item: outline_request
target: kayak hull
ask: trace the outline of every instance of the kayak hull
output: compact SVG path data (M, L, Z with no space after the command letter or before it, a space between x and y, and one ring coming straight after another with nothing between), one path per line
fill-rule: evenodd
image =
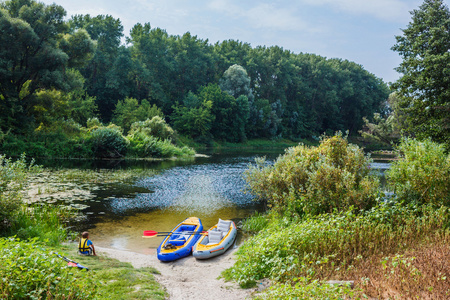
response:
M237 235L237 229L235 223L231 221L227 221L230 222L230 227L228 231L223 233L223 237L220 242L215 244L209 243L208 236L201 236L195 245L192 252L193 256L197 259L206 259L218 256L224 253L233 245ZM208 232L217 231L218 225L214 225Z
M166 261L164 262L172 261L188 256L192 253L192 249L193 247L201 236L203 228L202 224L199 218L191 217L186 219L175 227L168 236L164 238L164 239L157 249L157 258L161 261Z

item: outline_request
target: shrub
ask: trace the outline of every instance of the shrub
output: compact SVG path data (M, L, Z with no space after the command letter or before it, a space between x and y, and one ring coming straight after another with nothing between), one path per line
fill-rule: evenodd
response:
M399 200L406 202L415 202L420 204L429 203L437 205L450 205L450 155L445 155L445 147L429 140L419 141L415 139L404 138L397 148L400 158L398 161L392 163L391 167L386 173L388 185L392 189Z
M146 121L140 122L136 122L131 125L131 129L129 134L132 135L138 133L142 133L148 136L152 136L161 140L174 139L174 130L166 123L164 119L159 116L156 116L151 119L147 119Z
M2 279L0 282L0 295L2 299L86 299L94 297L96 286L86 272L78 269L68 268L65 262L59 258L46 251L37 244L35 240L24 242L16 238L3 239L3 237L0 241L0 259L2 263L0 270L0 275Z
M98 118L94 117L95 118L89 118L87 121L87 128L90 129L97 129L99 127L103 126L101 122L100 122Z
M267 227L269 221L267 216L263 214L257 213L255 213L255 214L248 218L243 221L241 227L240 227L244 232L251 233L256 233L261 231L265 228Z
M131 155L134 155L138 157L152 157L163 158L172 157L191 156L195 154L194 150L186 146L181 148L176 146L172 144L170 140L161 140L158 138L152 136L148 136L141 132L139 132L128 136L130 143L130 149Z
M282 211L288 209L298 214L312 214L329 213L336 209L341 210L354 206L360 209L368 209L377 203L379 182L377 177L369 175L371 161L358 146L349 144L342 134L338 134L332 137L322 137L319 147L312 147L301 145L288 149L284 155L279 157L272 166L267 166L264 159L259 159L256 166L250 166L245 176L251 192L266 200L278 210Z
M92 151L95 157L100 158L117 158L122 157L126 154L127 150L128 142L122 134L118 128L112 127L101 127L91 132L90 141L92 147Z

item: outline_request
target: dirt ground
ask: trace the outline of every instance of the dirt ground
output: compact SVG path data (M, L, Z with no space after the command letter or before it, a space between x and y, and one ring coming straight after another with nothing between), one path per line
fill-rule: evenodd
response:
M155 275L157 281L166 288L170 300L193 299L209 299L213 300L220 299L227 300L250 299L253 289L241 289L236 283L230 282L226 282L222 279L218 279L222 271L230 267L234 264L234 252L238 249L231 249L222 255L206 260L197 260L191 256L171 262L160 262L156 256L156 252L148 255L132 252L100 247L96 247L97 254L103 254L121 261L131 263L135 268L146 267L153 267L160 271L161 275Z

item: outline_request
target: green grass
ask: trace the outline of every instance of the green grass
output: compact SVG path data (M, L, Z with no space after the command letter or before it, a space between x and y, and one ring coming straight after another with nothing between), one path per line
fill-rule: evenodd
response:
M377 255L394 254L417 245L439 241L450 234L448 227L450 220L450 211L446 206L436 209L430 206L416 207L406 207L386 204L364 213L358 214L351 210L337 214L327 214L314 217L309 217L297 222L275 218L263 231L249 239L239 248L235 265L223 273L224 278L235 280L243 287L247 287L259 280L266 278L283 283L288 282L294 278L307 277L315 279L328 278L349 269L360 260L364 260Z
M93 281L97 283L97 299L164 299L167 295L163 288L155 280L154 275L159 273L156 269L149 267L135 269L130 263L121 262L115 259L109 258L103 255L93 256L81 256L76 253L76 246L72 244L59 246L57 252L89 268L89 274Z
M224 148L233 149L233 148L240 149L261 149L259 148L268 149L281 149L290 147L295 146L299 144L299 142L295 142L285 139L270 140L266 139L252 139L242 143L217 142L214 142L214 148L220 149ZM306 144L310 144L310 142L305 140L306 141L301 141Z
M22 239L28 239L37 238L41 241L51 245L58 244L67 238L67 231L62 224L63 220L67 219L70 213L67 209L63 208L44 205L38 205L30 206L22 205L15 217L15 221L8 230L9 236L14 235Z

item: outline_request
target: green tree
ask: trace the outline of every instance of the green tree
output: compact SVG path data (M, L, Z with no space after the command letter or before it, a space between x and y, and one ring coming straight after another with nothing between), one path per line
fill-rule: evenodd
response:
M170 103L170 91L176 89L172 82L179 76L174 71L174 65L172 51L171 47L172 41L166 31L159 28L152 29L149 23L142 24L138 23L131 29L130 38L127 38L127 42L131 44L130 50L135 69L134 82L138 99L144 98L157 105L162 109L165 114L170 113L172 103Z
M242 66L236 64L229 67L224 73L219 85L223 91L227 92L234 97L237 98L242 95L246 96L251 102L254 97L252 91L250 87L251 80L246 71Z
M385 106L383 113L374 113L372 121L365 117L363 117L364 124L363 128L359 132L365 141L379 143L387 147L391 147L392 143L397 144L400 140L401 136L407 134L406 128L406 123L404 110L399 105L400 100L397 96L395 92L390 94Z
M47 5L29 0L13 0L0 3L0 51L1 55L0 62L0 126L1 130L10 129L26 129L33 121L31 113L33 109L35 92L42 88L55 88L60 89L67 88L64 73L64 69L70 57L58 47L58 38L67 28L63 19L66 13L62 7L55 4Z
M196 105L192 102L187 102L192 100L199 99L193 94L191 93L187 96L190 100L184 102L192 105L177 105L173 107L173 112L171 116L176 130L183 134L190 136L195 139L208 140L212 137L210 132L215 118L211 111L212 107L212 101L200 102Z
M125 132L129 131L133 123L146 120L151 119L156 116L163 118L164 116L161 110L155 105L151 106L147 100L142 100L140 104L137 99L131 98L127 98L124 100L119 100L114 111L113 118L113 123L123 128Z
M109 15L100 15L92 17L89 14L85 15L75 15L69 20L70 32L73 33L87 31L92 40L96 41L96 46L94 54L91 60L79 70L86 79L86 89L89 95L95 96L100 115L105 122L110 121L113 111L118 100L129 95L123 92L127 90L128 81L120 82L119 77L123 80L129 77L130 65L123 65L123 60L117 62L118 59L122 59L121 54L127 56L127 51L121 50L120 43L123 36L123 28L120 19L116 19ZM119 82L124 84L118 84Z
M393 85L402 99L402 105L407 113L407 117L416 136L420 138L430 137L435 141L445 143L450 148L450 15L450 11L442 0L425 0L419 9L411 11L412 19L401 36L396 36L397 43L391 48L402 56L402 62L397 70L403 76Z
M65 34L59 43L59 48L69 55L68 66L72 68L80 68L84 66L92 59L95 49L95 43L90 37L86 30L80 29L71 34Z

